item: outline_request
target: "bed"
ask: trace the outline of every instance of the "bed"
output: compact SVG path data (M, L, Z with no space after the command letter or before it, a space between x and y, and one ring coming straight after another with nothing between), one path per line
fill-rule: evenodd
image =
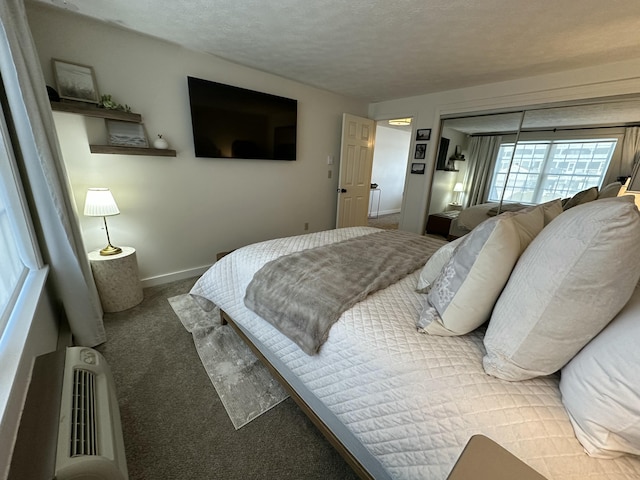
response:
M317 353L310 355L244 304L245 293L256 273L269 262L299 252L374 234L380 230L367 227L353 227L266 241L238 249L216 262L196 283L190 293L205 311L217 306L287 386L298 401L362 478L382 479L446 479L471 435L482 434L492 439L549 479L628 479L640 477L640 460L631 454L612 459L603 459L588 455L576 437L573 424L561 397L559 372L519 381L509 381L487 374L484 368L486 322L466 334L445 336L420 333L415 325L425 307L425 294L416 289L424 268L415 270L391 285L372 293L342 313ZM430 238L426 247L430 254L442 251L447 244L444 240Z

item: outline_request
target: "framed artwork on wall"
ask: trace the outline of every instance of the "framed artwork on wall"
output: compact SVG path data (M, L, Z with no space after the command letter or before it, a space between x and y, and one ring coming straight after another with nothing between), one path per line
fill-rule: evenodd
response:
M147 148L148 146L148 141L143 124L123 121L110 120L106 120L108 137L108 144L114 146L125 146Z
M426 141L430 140L431 133L431 129L418 129L416 133L416 141Z
M423 159L425 158L426 148L426 144L416 144L414 158L417 159Z
M424 174L425 172L425 168L426 164L424 163L412 163L411 166L411 174Z
M100 97L98 90L94 71L92 67L73 63L57 59L52 59L53 70L58 94L61 99L65 99L91 103L99 103Z

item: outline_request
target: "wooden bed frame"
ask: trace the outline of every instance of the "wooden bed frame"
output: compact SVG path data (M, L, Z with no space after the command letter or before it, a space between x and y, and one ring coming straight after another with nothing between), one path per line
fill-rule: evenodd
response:
M329 442L338 452L359 477L364 480L374 480L374 478L344 445L333 432L278 371L251 341L226 312L220 310L220 320L222 325L229 324L246 344L250 347L253 352L264 365L268 368L271 373L285 389L302 411L313 423Z

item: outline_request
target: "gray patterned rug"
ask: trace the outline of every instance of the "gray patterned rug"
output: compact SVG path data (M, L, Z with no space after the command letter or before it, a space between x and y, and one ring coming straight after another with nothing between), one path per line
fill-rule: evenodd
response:
M205 312L198 306L188 294L169 297L168 301L185 328L192 333L196 349L205 369L235 428L238 429L287 398L287 394L277 381L272 377L268 370L255 356L230 325L219 325L219 311Z

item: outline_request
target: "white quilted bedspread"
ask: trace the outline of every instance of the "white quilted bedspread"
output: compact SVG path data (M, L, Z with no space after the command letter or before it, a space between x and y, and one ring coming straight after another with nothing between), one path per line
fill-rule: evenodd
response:
M481 433L496 441L549 479L640 479L640 459L625 456L611 461L588 457L576 439L561 400L556 376L517 382L506 382L485 374L481 364L484 353L481 330L462 337L434 337L416 332L416 320L426 295L415 293L418 271L392 286L372 295L344 314L332 328L328 339L317 356L308 356L292 342L244 306L244 292L255 271L268 261L280 255L375 231L367 227L355 227L269 241L242 248L220 260L198 281L191 293L215 303L274 352L329 409L334 413L379 460L394 479L445 479L471 435Z

